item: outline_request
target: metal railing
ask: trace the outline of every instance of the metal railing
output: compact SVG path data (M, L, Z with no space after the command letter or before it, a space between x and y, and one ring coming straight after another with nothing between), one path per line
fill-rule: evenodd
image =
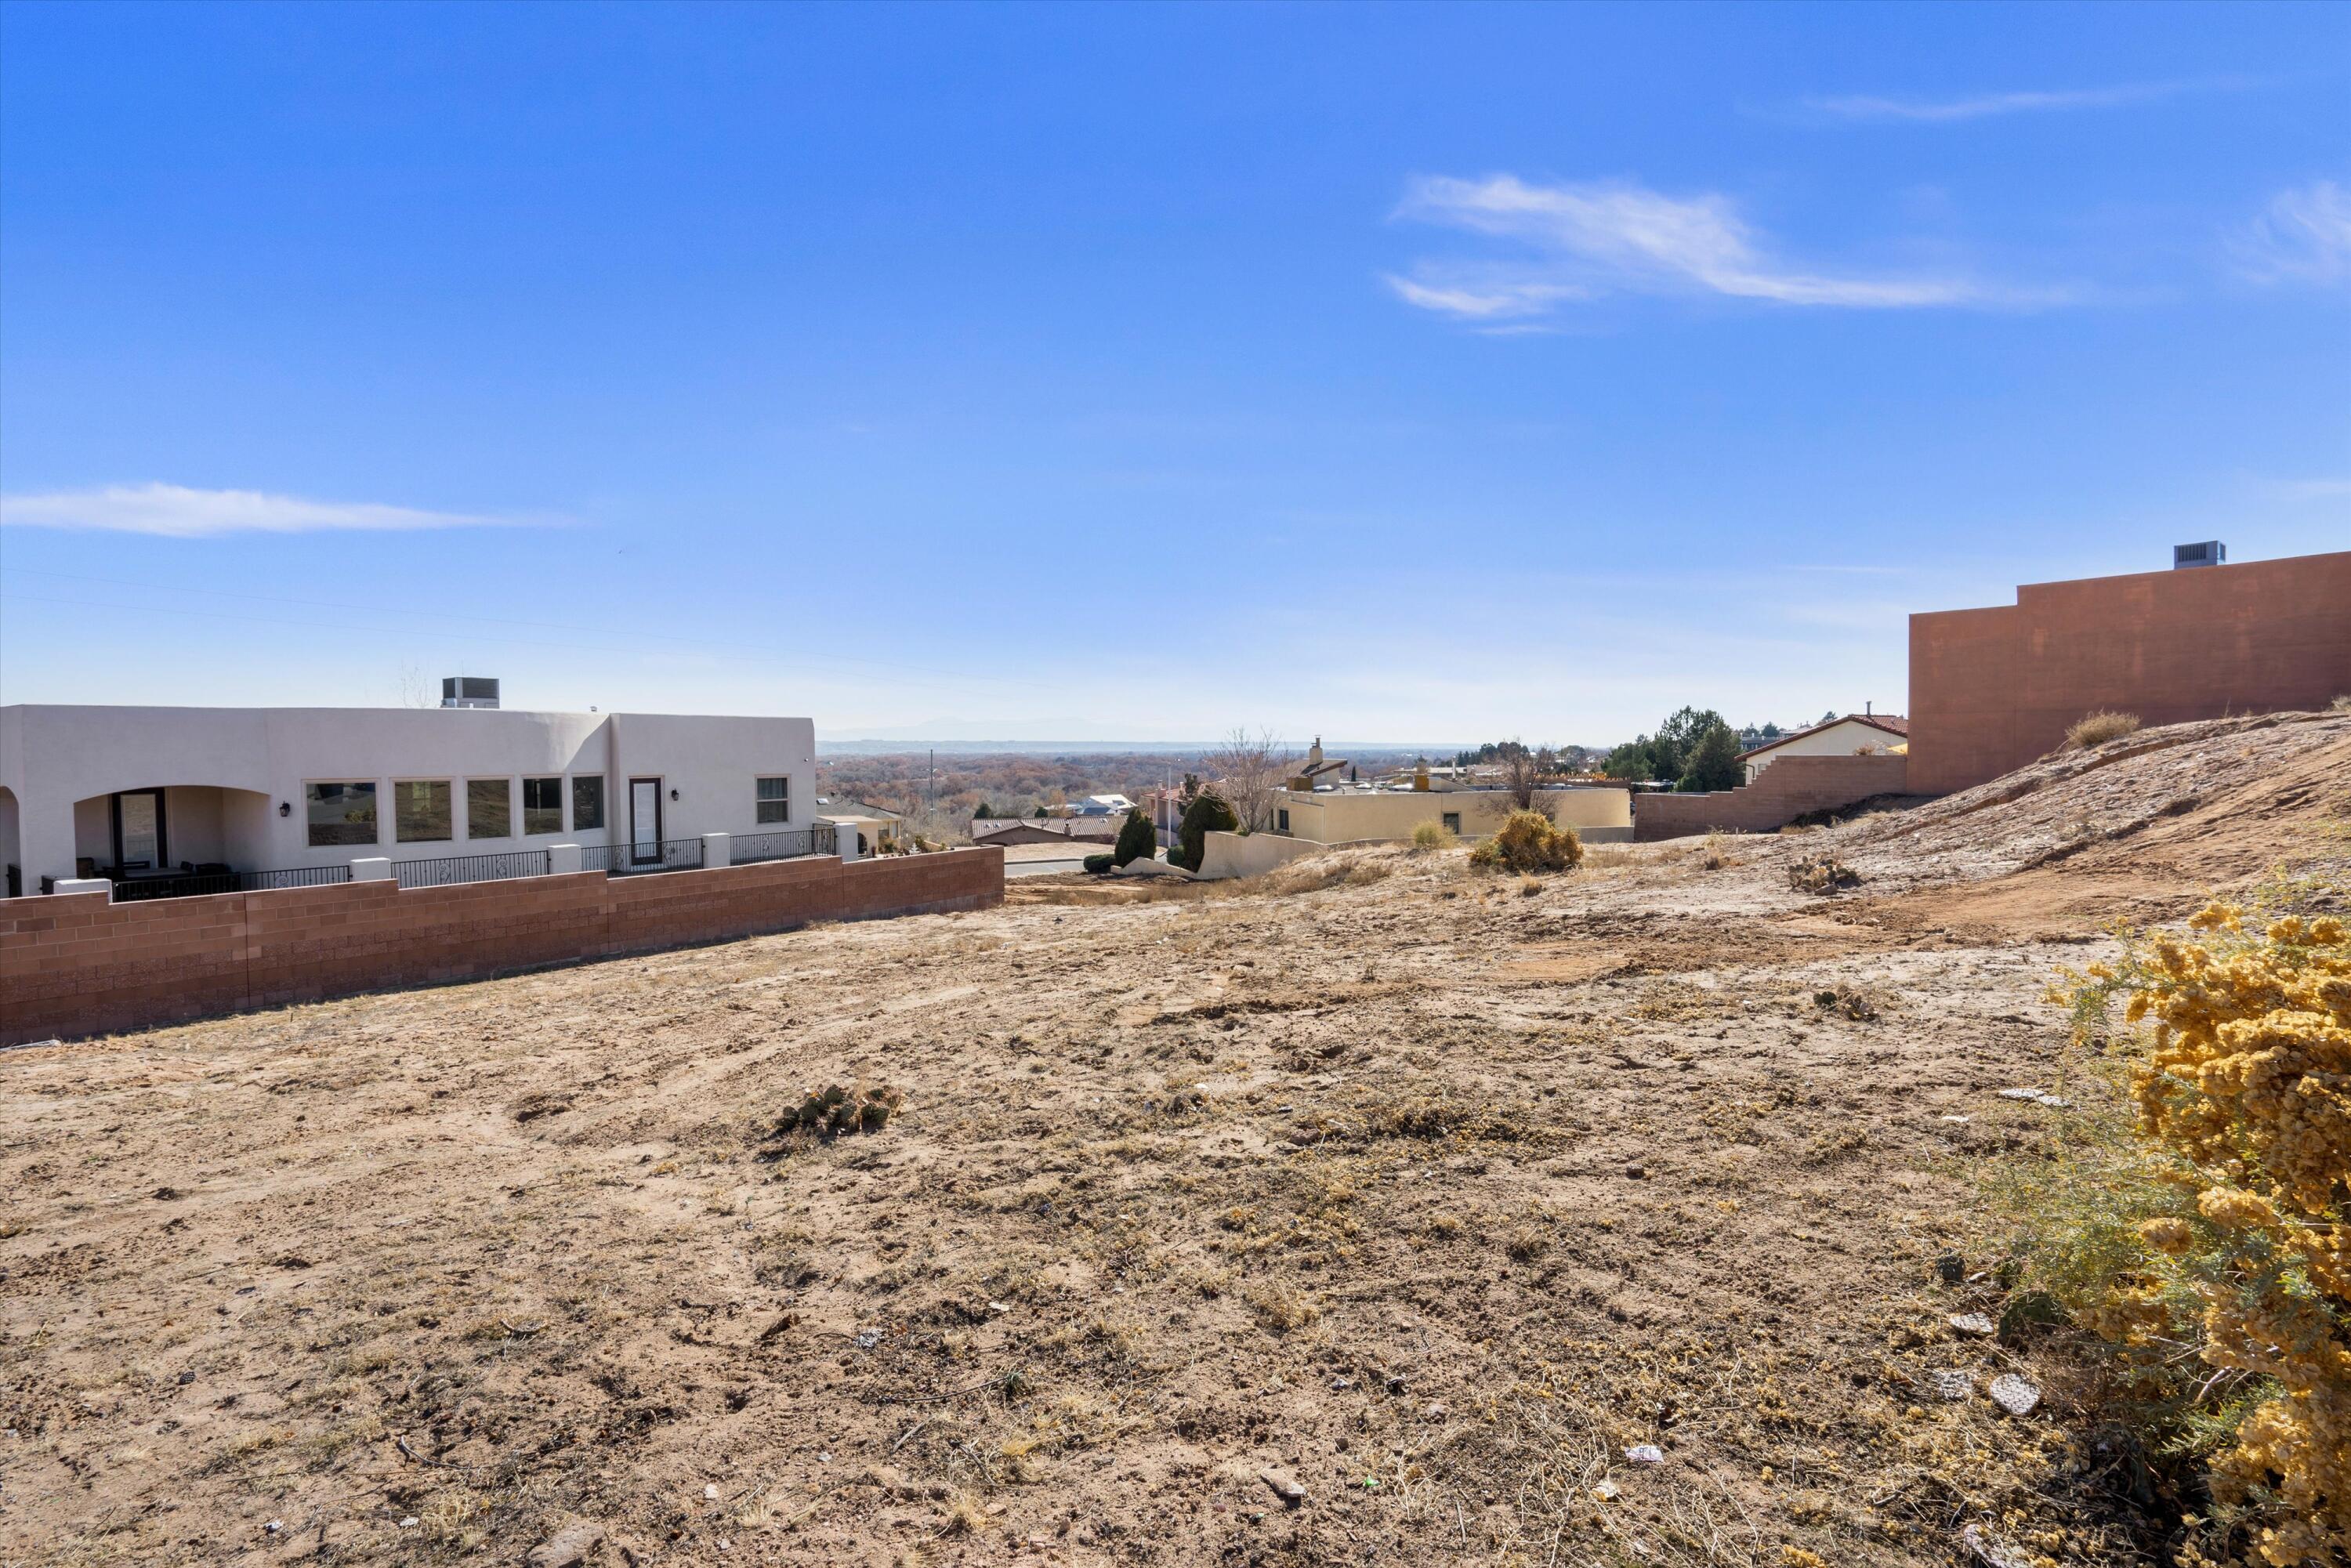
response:
M328 866L254 872L192 873L170 876L128 878L113 883L111 902L133 902L222 894L329 885L349 882L351 874L349 865Z
M643 845L630 843L582 846L582 869L619 875L702 868L704 862L704 841L697 837Z
M812 827L751 834L734 834L729 838L729 857L731 864L743 864L810 856L830 852L830 845L822 852L816 847L819 829ZM831 830L828 827L823 830L829 836Z
M131 902L343 883L353 880L350 864L249 872L219 871L122 879L112 883L112 902ZM393 862L392 868L398 887L421 888L549 874L551 868L549 851L534 850ZM632 843L581 846L581 869L614 875L698 869L705 864L702 838L668 840L643 851ZM835 826L821 822L807 828L729 836L729 863L743 864L838 853Z
M403 889L429 887L543 875L549 871L549 857L545 849L397 862L391 866L398 885Z

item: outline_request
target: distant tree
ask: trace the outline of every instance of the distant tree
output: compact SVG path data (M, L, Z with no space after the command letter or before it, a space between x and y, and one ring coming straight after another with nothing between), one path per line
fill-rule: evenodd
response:
M993 808L983 799L973 808L973 816L975 820L994 820L997 815Z
M1048 818L1049 814L1047 807L1040 803L1033 810L1031 814L1032 818L1039 819Z
M1602 774L1608 778L1630 781L1646 780L1654 777L1650 738L1643 734L1634 741L1621 744L1611 750L1599 767Z
M1113 852L1113 865L1123 865L1138 858L1147 860L1153 858L1156 848L1155 833L1148 818L1139 808L1129 811L1115 841Z
M1691 748L1684 769L1675 788L1681 792L1701 792L1736 789L1743 780L1743 768L1738 759L1740 748L1736 736L1727 726L1719 723L1702 734Z
M1202 863L1206 833L1212 831L1237 831L1240 825L1230 805L1212 791L1204 790L1190 801L1178 830L1178 842L1169 852L1169 860L1187 870L1197 871Z
M1550 751L1531 751L1520 743L1514 741L1502 743L1497 749L1500 784L1517 811L1536 811L1548 818L1550 811L1538 804L1538 792L1542 777L1552 769Z
M1700 710L1687 706L1664 720L1650 743L1654 779L1678 779L1687 768L1691 753L1700 738L1711 729L1729 727L1715 710Z
M1678 780L1688 768L1690 757L1700 739L1713 729L1729 729L1718 712L1686 706L1663 720L1655 735L1643 735L1611 750L1599 768L1608 778L1630 780ZM1736 734L1730 734L1734 756L1738 749Z
M1270 825L1274 798L1290 776L1296 757L1265 730L1252 737L1245 729L1236 728L1224 745L1204 758L1205 766L1217 778L1217 789L1239 821L1243 831L1259 831Z

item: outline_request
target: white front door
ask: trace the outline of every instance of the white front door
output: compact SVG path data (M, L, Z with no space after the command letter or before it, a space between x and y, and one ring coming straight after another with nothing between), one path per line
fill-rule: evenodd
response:
M643 864L657 862L662 858L661 781L658 778L632 779L630 784L632 849L632 863Z

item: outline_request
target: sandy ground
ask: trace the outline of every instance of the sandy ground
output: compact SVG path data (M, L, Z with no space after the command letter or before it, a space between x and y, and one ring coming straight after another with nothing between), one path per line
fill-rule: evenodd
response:
M0 1552L5 1563L550 1562L629 1563L1951 1563L1966 1523L2063 1563L2136 1561L2055 1359L1952 1331L1950 1314L2000 1306L1991 1281L1940 1283L1939 1255L1987 1268L1971 1181L1986 1162L2047 1145L2060 1113L1997 1091L2061 1083L2064 1021L2042 998L2053 966L2094 956L2112 918L2168 919L2284 860L2346 856L2351 716L2179 727L1913 810L1802 836L1596 850L1583 872L1531 883L1473 873L1460 853L1351 852L1223 887L1023 881L998 911L843 927L0 1055ZM811 1086L893 1089L899 1113L866 1136L778 1131ZM1792 891L1787 862L1829 850L1865 879L1834 899ZM1982 1395L1987 1374L2014 1368L2043 1385L2042 1408L2011 1418ZM1970 1375L1964 1398L1938 1397L1934 1373Z

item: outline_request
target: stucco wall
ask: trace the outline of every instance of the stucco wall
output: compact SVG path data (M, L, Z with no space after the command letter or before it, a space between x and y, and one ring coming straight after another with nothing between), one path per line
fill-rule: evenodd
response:
M1409 838L1416 825L1458 812L1463 838L1477 839L1497 831L1510 808L1510 798L1499 791L1436 790L1310 794L1285 791L1275 796L1274 808L1290 811L1289 836L1327 843ZM1540 791L1555 821L1583 832L1632 827L1630 795L1625 789L1599 788Z
M1701 793L1644 793L1635 803L1635 839L1644 842L1704 833L1710 831L1773 831L1802 814L1846 805L1875 796L1911 792L1905 756L1792 756L1761 773L1754 781L1729 791Z
M1213 831L1203 834L1202 864L1197 875L1206 881L1259 875L1303 856L1328 852L1343 846L1268 833L1242 834Z
M589 873L406 890L389 881L117 904L101 893L0 900L0 1044L123 1030L257 1008L404 986L477 978L503 971L780 930L811 922L988 907L1003 897L1003 852L983 849L847 864L830 857L621 878Z
M627 781L632 773L661 779L665 838L806 828L815 818L813 724L807 718L570 714L450 709L226 709L25 706L0 709L0 780L19 801L19 852L29 887L42 876L72 876L76 854L111 857L108 794L175 785L165 810L172 861L221 860L247 871L337 864L376 853L402 860L494 852L564 841L618 842L627 834ZM313 781L372 781L377 787L377 841L366 845L310 846L304 787ZM398 841L392 785L401 779L445 779L453 785L453 835L445 841ZM481 839L468 837L465 780L504 777L513 801L512 835ZM522 834L521 779L564 776L561 831ZM605 826L590 832L574 826L569 779L584 775L605 779ZM758 824L753 779L764 773L791 778L790 822ZM181 836L177 799L193 786L226 790L211 810L191 802L194 829L220 852L200 856Z
M1920 794L1956 791L1996 778L2056 748L2072 723L2099 707L2136 713L2148 727L2233 714L2317 708L2351 689L2351 551L2296 558L2020 587L2014 606L1913 614L1910 620L1910 788Z
M1792 756L1847 756L1858 754L1865 747L1878 753L1904 743L1905 737L1848 718L1781 745L1744 763L1749 781L1777 758Z

